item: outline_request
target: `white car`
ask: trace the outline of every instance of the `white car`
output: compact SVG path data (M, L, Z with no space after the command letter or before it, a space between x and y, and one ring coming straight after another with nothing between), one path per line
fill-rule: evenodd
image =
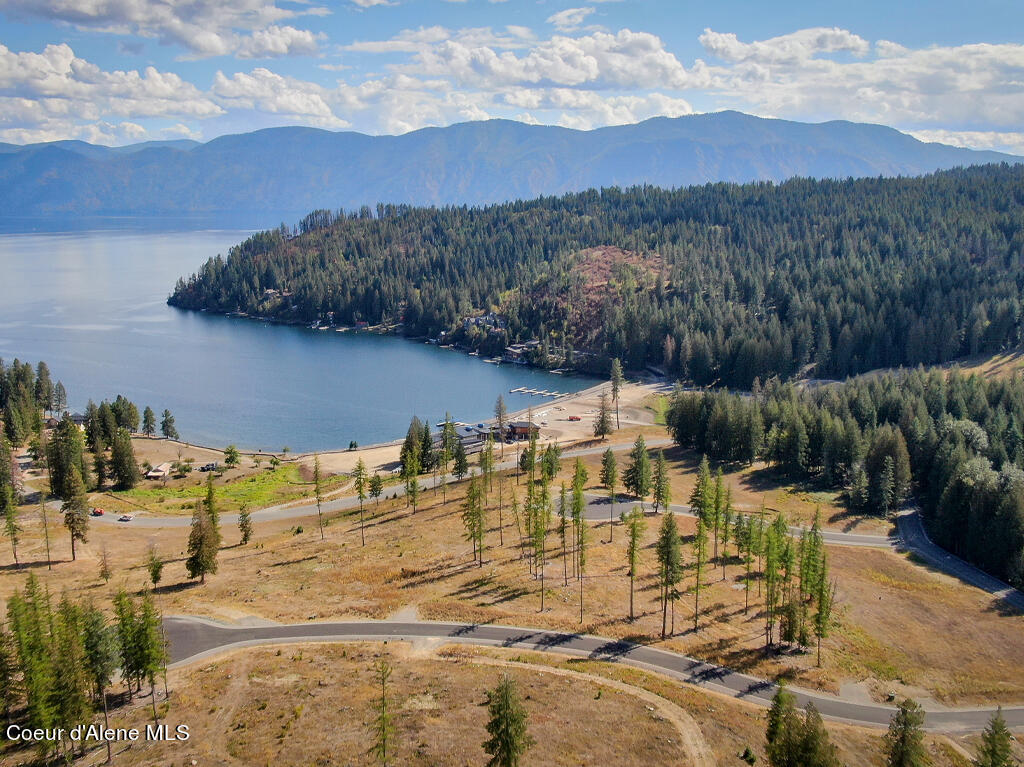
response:
M118 519L119 522L128 522L132 521L133 517L132 515L128 514L123 514L125 515L121 515Z

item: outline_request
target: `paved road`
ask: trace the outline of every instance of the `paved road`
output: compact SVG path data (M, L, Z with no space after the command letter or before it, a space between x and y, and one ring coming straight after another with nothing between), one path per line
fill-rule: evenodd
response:
M1003 582L936 545L929 538L917 509L909 509L900 513L897 518L898 531L905 548L937 568L995 596L1014 608L1024 612L1024 593Z
M435 622L407 622L369 621L297 624L250 627L231 627L203 619L184 616L166 618L165 625L173 665L193 662L228 649L266 644L312 641L397 641L432 639L445 642L494 646L560 654L626 664L654 671L693 685L767 707L776 689L774 683L664 650L595 636L516 627ZM870 726L886 727L895 709L887 706L846 701L830 695L794 689L800 707L812 701L824 717ZM996 710L992 708L926 710L926 728L947 731L969 731L983 729ZM1011 728L1024 726L1024 706L1003 708L1003 714Z

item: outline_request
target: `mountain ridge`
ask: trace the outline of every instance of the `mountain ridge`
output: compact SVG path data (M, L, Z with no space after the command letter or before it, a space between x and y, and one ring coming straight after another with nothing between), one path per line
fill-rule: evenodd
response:
M839 121L812 124L756 117L737 112L720 112L674 118L657 117L631 125L605 127L587 131L498 119L382 136L295 126L220 136L205 143L182 140L107 147L72 141L27 145L0 144L0 197L6 201L4 216L154 216L234 213L296 218L315 208L352 209L381 202L423 205L484 204L612 186L650 185L672 187L722 181L780 181L796 176L819 178L916 175L959 166L1000 162L1024 162L1024 157L923 142L886 126Z

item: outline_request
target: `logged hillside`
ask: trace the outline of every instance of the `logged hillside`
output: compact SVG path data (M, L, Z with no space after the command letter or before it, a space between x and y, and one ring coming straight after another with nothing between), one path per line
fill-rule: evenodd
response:
M782 180L796 176L826 178L917 175L960 166L1022 159L989 151L976 151L920 141L888 127L839 121L815 124L758 118L733 111L657 119L587 131L495 120L424 129L398 136L373 136L300 127L275 128L217 138L206 143L158 142L111 148L70 141L23 146L0 145L0 216L66 217L83 216L230 216L233 220L290 221L313 209L327 207L353 209L381 202L421 205L484 204L604 187L651 184L669 187L723 181Z
M634 368L653 362L697 383L749 387L755 378L803 374L837 378L879 367L937 363L1019 344L1024 336L1021 297L1024 276L1024 167L1002 165L944 172L921 178L708 185L677 190L651 188L609 189L480 208L387 206L346 215L321 211L308 215L294 235L283 229L259 233L178 283L169 301L173 306L308 321L332 319L336 323L397 321L411 337L451 331L456 339L494 351L509 342L538 338L549 348L568 346L594 354L576 363L600 370L615 356ZM465 326L463 318L494 309L504 317L504 327Z

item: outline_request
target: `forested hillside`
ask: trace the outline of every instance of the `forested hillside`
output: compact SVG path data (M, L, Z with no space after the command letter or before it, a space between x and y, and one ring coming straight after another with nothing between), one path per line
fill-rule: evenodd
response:
M978 376L919 369L895 375L863 377L806 391L776 382L748 398L721 392L694 393L676 390L667 421L675 440L720 460L749 462L759 457L792 476L815 479L828 486L846 488L851 507L883 515L895 509L914 488L934 540L942 546L1020 588L1024 583L1024 378L986 380Z
M651 187L594 191L479 208L384 206L354 214L314 212L297 229L263 232L205 264L197 274L179 282L168 302L175 306L307 321L326 320L330 311L335 323L402 321L404 334L435 336L447 330L473 344L499 347L507 342L535 338L593 352L582 364L601 370L616 356L632 368L663 363L671 374L696 381L748 388L755 379L799 374L838 378L878 367L935 363L1018 344L1022 340L1021 287L1024 283L1024 167L999 165L944 172L921 178L708 185L670 191ZM462 318L491 309L496 309L508 320L501 330L463 329ZM609 253L601 287L593 287L593 248Z

